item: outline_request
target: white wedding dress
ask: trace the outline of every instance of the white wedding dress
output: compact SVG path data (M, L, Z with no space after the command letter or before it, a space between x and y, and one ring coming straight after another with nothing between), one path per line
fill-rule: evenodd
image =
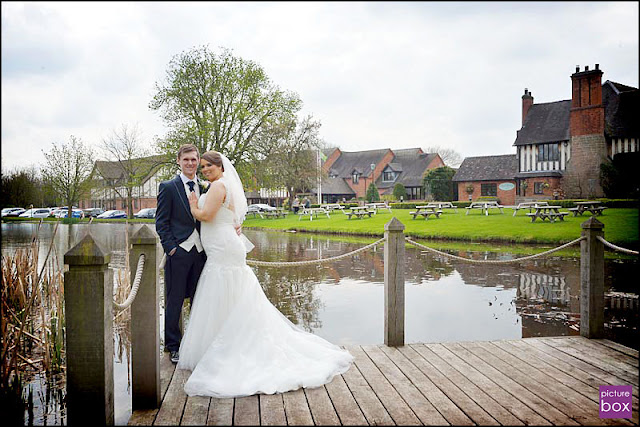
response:
M201 223L201 239L207 259L198 283L186 331L180 346L178 368L193 370L183 389L189 396L198 395L222 398L286 392L303 387L316 387L330 382L334 376L346 372L353 361L353 356L343 349L299 328L278 311L267 299L253 271L246 263L246 253L244 243L233 228L235 213L223 204L213 221ZM201 208L207 195L203 194L198 203Z

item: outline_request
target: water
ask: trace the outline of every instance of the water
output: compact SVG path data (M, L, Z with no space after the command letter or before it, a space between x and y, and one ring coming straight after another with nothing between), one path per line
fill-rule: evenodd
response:
M406 251L405 338L406 343L512 339L535 336L579 335L579 257L547 256L518 264L494 265L464 263L408 246ZM298 267L253 267L268 298L287 317L305 329L339 345L383 343L384 315L383 295L384 283L384 251L379 247L337 261ZM245 234L256 246L248 258L266 261L298 261L332 257L355 250L378 239L347 239L323 235L245 230ZM54 242L57 262L62 263L63 254L87 234L90 226L93 236L106 251L113 251L110 266L115 271L124 269L126 224L60 225ZM128 381L128 351L114 355L115 424L126 424L131 412L131 399ZM632 279L637 273L637 258L618 256L605 260L606 291L637 292ZM3 253L28 244L38 225L33 223L2 224ZM608 314L607 323L618 321L619 328L607 329L610 339L637 348L636 312L633 316L617 313L615 320ZM451 253L476 259L508 259L524 255L513 255L508 246L493 251L473 250L477 245L469 244L469 251ZM52 412L36 400L34 424L60 424L60 417L44 413ZM40 261L44 260L54 228L53 224L43 224L40 233ZM142 224L131 224L129 232L135 232Z

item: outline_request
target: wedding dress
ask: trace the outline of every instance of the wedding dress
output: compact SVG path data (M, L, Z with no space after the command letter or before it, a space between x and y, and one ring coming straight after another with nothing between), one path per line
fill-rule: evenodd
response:
M246 263L245 245L234 229L235 215L226 200L212 221L201 223L201 241L208 257L197 286L186 331L180 346L178 368L193 370L183 389L189 396L200 395L221 398L247 396L260 393L269 394L291 391L303 387L316 387L330 382L334 376L347 372L354 357L345 350L297 327L271 304L264 293L253 271ZM206 193L199 198L198 206L203 207Z

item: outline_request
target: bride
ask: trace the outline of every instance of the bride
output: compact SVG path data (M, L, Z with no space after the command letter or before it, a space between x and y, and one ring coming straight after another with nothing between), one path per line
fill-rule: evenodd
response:
M243 235L238 235L234 226L242 223L247 211L247 204L242 184L234 167L224 155L214 151L208 151L201 156L202 173L211 183L209 190L198 199L192 192L189 200L192 215L201 222L201 242L208 257L197 286L187 328L180 346L178 368L193 371L183 389L189 396L200 395L222 398L247 396L260 393L267 394L280 393L304 387L318 387L331 381L334 376L346 372L353 361L353 356L345 350L299 328L278 311L267 299L253 271L246 263L246 244L251 245Z

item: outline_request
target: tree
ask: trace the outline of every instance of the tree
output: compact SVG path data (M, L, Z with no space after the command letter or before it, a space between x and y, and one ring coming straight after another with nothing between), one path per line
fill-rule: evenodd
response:
M600 179L605 195L609 198L638 198L640 195L640 181L638 177L637 168L640 163L640 153L636 152L622 153L616 154L613 158L602 163L600 167Z
M425 195L430 194L434 200L443 201L452 201L454 198L454 192L452 179L456 172L453 168L446 166L441 167L428 170L423 179L423 186Z
M103 139L103 150L108 160L117 163L119 170L119 179L113 180L111 176L105 176L105 170L97 167L94 172L121 198L126 200L128 217L133 219L133 192L136 187L142 184L144 178L148 176L150 172L162 163L159 158L150 158L149 149L142 145L141 137L137 125L129 126L124 124L118 129L114 129L109 136Z
M90 182L89 178L93 167L93 151L79 139L71 134L69 144L61 143L59 146L54 143L50 152L44 152L46 162L42 170L42 174L47 177L47 180L53 191L68 207L68 218L72 217L72 205L78 201L83 193L90 188Z
M275 189L286 188L290 195L300 192L307 192L315 186L318 178L317 151L324 145L319 135L320 122L316 121L310 115L299 121L294 121L276 124L261 131L257 139L257 145L259 157L253 162L254 168L253 175L256 179L256 187Z
M58 204L55 196L51 191L45 180L43 180L38 167L34 165L21 168L16 168L8 172L2 174L1 183L0 205L3 207L28 207L31 205L44 207L49 206L54 206Z
M396 200L406 199L407 198L407 194L405 186L401 183L396 183L393 190L393 195Z
M176 55L170 62L166 75L166 83L156 85L156 92L150 104L152 110L160 110L163 118L170 130L166 137L157 141L161 151L171 158L175 158L178 147L185 142L194 143L201 152L212 150L219 151L228 157L243 178L249 178L251 172L250 163L255 157L254 143L259 132L266 127L281 123L289 123L302 106L299 96L292 92L284 92L271 83L265 72L257 63L233 56L230 50L223 48L219 54L212 53L207 47L199 47Z
M435 153L439 154L444 163L449 167L458 168L463 160L462 156L456 151L450 148L443 147L436 145L430 146L422 149L426 153Z
M380 200L380 198L378 190L374 182L372 182L367 189L366 193L365 198L369 203L374 202L376 202Z

